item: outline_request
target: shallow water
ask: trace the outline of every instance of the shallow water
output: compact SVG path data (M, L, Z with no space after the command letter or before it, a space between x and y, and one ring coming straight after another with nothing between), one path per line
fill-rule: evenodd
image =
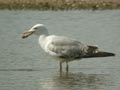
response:
M119 61L120 55L120 38L119 40L120 34L120 10L116 10L94 11L57 11L58 12L50 11L12 11L4 10L0 12L0 90L119 90L120 86L120 59ZM87 44L97 45L103 50L104 50L116 53L116 57L99 58L87 59L83 59L79 61L70 62L70 72L68 78L64 72L60 78L59 72L58 61L55 60L42 51L38 44L37 37L33 36L26 39L25 40L21 39L21 33L28 29L36 23L42 23L46 25L51 35L52 34L61 35L71 37L76 39Z

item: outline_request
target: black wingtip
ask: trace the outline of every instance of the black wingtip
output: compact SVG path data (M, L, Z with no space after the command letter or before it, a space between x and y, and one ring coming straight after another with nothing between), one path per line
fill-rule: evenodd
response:
M106 52L102 51L100 51L95 54L99 54L97 55L102 57L103 56L104 57L115 56L115 53Z
M98 51L98 52L88 55L84 56L84 58L88 58L101 57L106 57L115 56L117 54L113 53L101 51Z
M111 56L115 56L117 54L113 53L110 53Z

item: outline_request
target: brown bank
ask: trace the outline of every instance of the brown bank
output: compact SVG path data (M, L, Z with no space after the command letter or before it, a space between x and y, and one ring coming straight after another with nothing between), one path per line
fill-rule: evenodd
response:
M91 9L95 10L98 9L102 10L107 9L119 9L120 7L120 0L0 0L0 9L11 9L9 10L14 9L29 9L44 10L69 10L76 9L74 10L85 9Z

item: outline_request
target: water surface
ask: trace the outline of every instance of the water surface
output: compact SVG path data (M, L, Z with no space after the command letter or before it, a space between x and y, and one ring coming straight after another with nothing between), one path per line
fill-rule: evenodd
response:
M4 10L0 12L0 90L118 90L120 87L120 59L119 61L120 55L119 56L120 51L120 10L116 10L94 11L57 11L58 12L50 11L12 11ZM99 58L89 59L83 59L79 61L69 62L70 68L69 78L66 78L65 72L61 78L59 75L58 62L51 57L44 53L38 44L37 36L32 36L24 40L21 39L21 33L28 29L36 23L41 23L45 24L48 29L50 34L62 35L74 38L84 43L92 45L97 45L103 50L104 50L116 53L116 57Z

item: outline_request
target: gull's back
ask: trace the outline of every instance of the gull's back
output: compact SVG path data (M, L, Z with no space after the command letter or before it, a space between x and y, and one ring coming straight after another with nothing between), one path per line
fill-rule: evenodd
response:
M85 54L88 48L87 46L76 40L66 37L62 36L58 36L52 35L53 36L49 36L45 39L49 42L46 47L48 53L54 56L57 56L62 58L66 58L67 60L67 58L71 59L80 58Z

